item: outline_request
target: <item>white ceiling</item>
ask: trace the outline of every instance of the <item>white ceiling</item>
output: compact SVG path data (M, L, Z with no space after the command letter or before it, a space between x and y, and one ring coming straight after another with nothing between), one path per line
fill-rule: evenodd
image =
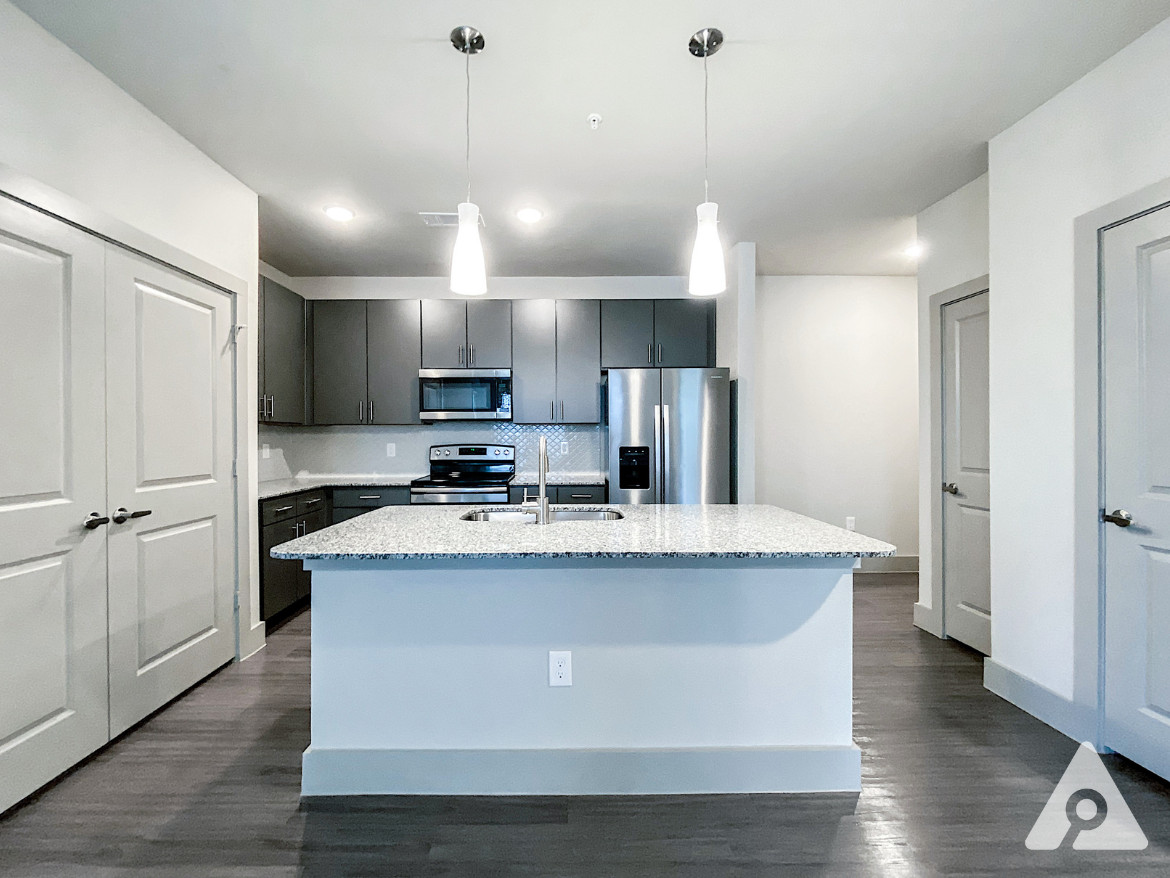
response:
M451 27L470 23L485 32L486 51L472 59L472 195L485 214L489 271L499 275L655 275L684 273L702 186L702 63L685 50L689 36L704 25L723 28L728 42L711 60L711 198L719 203L724 241L755 240L763 274L912 274L915 268L902 253L913 237L913 215L986 170L986 141L1170 14L1170 0L690 0L593 0L572 4L547 0L167 0L14 0L20 7L260 195L261 258L290 275L444 275L454 232L422 226L418 210L452 210L464 196L464 59L447 42ZM321 212L331 202L352 206L359 218L339 226ZM512 214L526 203L542 208L547 220L526 228ZM605 118L597 132L586 121L593 111Z

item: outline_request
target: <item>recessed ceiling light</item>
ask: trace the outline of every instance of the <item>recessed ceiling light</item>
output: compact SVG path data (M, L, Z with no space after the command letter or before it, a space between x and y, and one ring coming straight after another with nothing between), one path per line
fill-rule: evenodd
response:
M354 219L355 213L350 209L340 206L330 206L323 209L325 214L331 219L338 222L348 222Z
M543 217L543 213L539 209L532 207L526 207L518 210L516 213L517 218L522 222L531 224L540 221Z
M924 245L919 242L916 242L904 250L904 255L908 258L915 261L919 260L924 255L925 249Z

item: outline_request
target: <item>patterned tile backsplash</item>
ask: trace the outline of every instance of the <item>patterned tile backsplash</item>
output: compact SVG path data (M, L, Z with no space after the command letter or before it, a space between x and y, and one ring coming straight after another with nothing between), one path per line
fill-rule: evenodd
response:
M548 437L550 468L553 472L602 472L605 468L605 430L602 426L580 425L521 425L504 422L492 424L453 423L422 426L282 427L260 425L259 430L259 480L282 479L300 475L339 474L418 475L427 472L429 447L434 444L489 443L515 445L517 452L517 470L535 471L539 436ZM388 454L388 445L394 445L394 457ZM267 444L269 457L263 456Z

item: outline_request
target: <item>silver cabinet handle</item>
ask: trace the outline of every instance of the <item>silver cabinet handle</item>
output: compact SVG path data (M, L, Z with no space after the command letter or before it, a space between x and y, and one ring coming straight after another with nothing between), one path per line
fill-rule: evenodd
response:
M648 364L653 365L653 344L654 343L650 342L647 347Z
M321 498L311 498L304 501L305 505L315 504L321 502Z
M662 410L663 436L663 478L662 482L663 488L662 493L663 499L662 503L668 503L667 488L668 485L667 478L670 472L670 458L669 454L670 442L670 406L663 403Z
M1127 528L1133 524L1134 520L1133 515L1122 509L1117 509L1110 513L1102 512L1102 520L1106 522L1111 523L1123 528Z
M92 530L98 527L109 523L110 517L101 516L99 512L91 512L83 522L83 526L88 530Z
M474 346L469 343L468 346L468 365L474 365L475 360L474 355Z
M361 400L359 403L359 422L364 423L365 421L365 401Z
M359 499L366 500L380 500L382 495L359 495Z
M550 403L550 419L554 421L556 420L556 404L554 399Z
M261 394L258 398L258 417L263 420L266 416L266 401L267 397Z
M560 402L560 421L564 421L565 416L564 411L564 402L562 399Z
M958 495L959 491L956 483L951 482L949 483L944 483L942 486L942 491L946 493L954 495Z
M279 514L280 513L292 510L295 507L292 505L288 505L290 506L280 507L275 510L275 513Z
M464 346L459 344L458 349L458 362L460 365L464 365Z
M267 400L268 400L267 407L267 417L271 420L274 416L274 398L272 395L268 395Z
M662 345L660 342L658 345L658 364L662 364Z
M375 418L374 413L374 401L370 400L368 403L369 423L373 423Z
M592 494L570 494L571 499L592 499Z

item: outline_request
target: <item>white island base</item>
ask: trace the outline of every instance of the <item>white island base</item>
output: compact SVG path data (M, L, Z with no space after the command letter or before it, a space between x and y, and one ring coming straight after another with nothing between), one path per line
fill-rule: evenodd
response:
M852 738L852 574L856 557L722 558L604 558L306 559L313 578L311 746L304 752L302 790L304 796L371 794L640 794L859 791L861 753ZM549 686L549 650L572 650L572 686Z

